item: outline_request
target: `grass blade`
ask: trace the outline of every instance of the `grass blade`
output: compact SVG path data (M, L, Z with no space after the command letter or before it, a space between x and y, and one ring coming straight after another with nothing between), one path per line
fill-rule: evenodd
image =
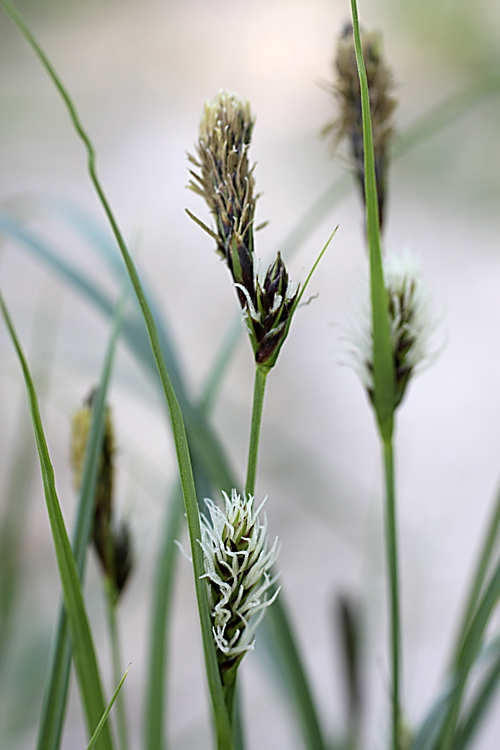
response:
M469 744L475 735L490 706L495 693L498 689L500 680L500 651L497 644L497 655L480 685L476 690L474 700L465 717L457 729L456 738L453 745L453 750L464 750Z
M186 434L180 408L163 360L158 333L134 264L124 242L95 171L95 156L92 144L82 126L70 97L49 61L24 24L9 0L0 0L0 4L4 7L34 51L64 100L73 124L87 151L90 177L112 228L142 311L170 412L180 471L190 535L196 586L209 684L214 712L214 718L218 729L219 749L231 747L232 739L219 676L204 582L199 578L203 571L202 552L196 540L200 538L199 521L193 477ZM193 436L193 448L202 448L201 457L206 459L214 445L207 440L210 434L199 416ZM224 472L227 480L230 476L225 465L221 463L217 470L221 477ZM226 481L218 485L227 486ZM200 438L203 443L200 447Z
M456 644L452 663L452 667L456 666L461 657L464 642L472 620L477 608L478 603L490 565L493 552L498 539L500 528L500 492L499 492L495 503L484 541L480 557L478 561L476 571L472 582Z
M110 712L118 696L126 678L130 669L130 665L129 665L117 687L96 729L86 750L92 750L95 746L99 736L106 722Z
M161 750L165 747L164 730L165 698L166 658L170 618L170 610L177 552L175 541L179 537L183 518L183 504L182 489L179 485L171 497L164 530L154 586L154 595L153 614L151 620L151 628L146 698L145 703L145 750Z
M0 309L19 359L25 380L42 475L46 502L54 543L68 621L72 638L73 656L89 733L92 734L105 710L103 694L90 630L85 609L78 573L63 519L55 485L54 473L43 429L36 392L27 363L2 296L0 294ZM109 728L107 724L102 731L98 746L102 750L111 750L112 744Z
M361 93L365 168L366 223L370 260L370 281L372 310L374 403L381 435L385 443L392 437L394 406L394 369L388 312L388 303L384 280L380 240L378 205L368 87L367 79L362 50L356 0L351 0L354 38Z
M32 426L29 414L24 403L16 421L16 433L12 440L12 460L6 477L5 490L6 505L1 519L0 530L0 685L10 652L10 640L13 630L16 607L22 584L22 550L24 533L29 512L31 489L38 461L35 447L32 443ZM57 330L59 313L54 310L48 311L39 303L32 332L33 354L36 359L40 358L43 351L52 352ZM47 390L50 377L50 361L45 360L37 369L38 393L44 395Z
M449 684L432 708L414 737L409 750L431 750L436 748L436 744L443 727L449 705L452 688Z
M82 476L82 480L73 536L72 548L79 580L83 580L89 538L92 522L95 493L101 449L104 432L106 398L117 344L125 299L125 292L116 309L111 332L103 365L99 387L95 396ZM37 745L37 750L58 750L61 739L69 681L71 658L71 649L70 634L64 605L59 615L40 721Z
M493 610L497 603L500 595L500 562L493 574L472 620L461 650L460 656L453 675L454 685L446 718L438 745L439 750L450 750L454 745L456 726L460 711L464 692L467 681L483 640L484 632Z
M186 393L174 350L167 333L165 325L160 322L159 329L160 349L168 370L172 367L176 380L171 381L184 417L191 449L199 458L199 462L205 466L213 479L214 486L231 490L230 479L231 473L227 460L217 437L199 410L192 405ZM16 221L0 214L0 231L6 233L41 259L69 284L108 317L112 316L114 302L89 278L45 243L35 233L29 232ZM155 360L153 356L146 327L142 318L135 315L126 315L121 326L122 337L135 357L155 380L161 385ZM153 318L156 326L157 319Z
M165 396L168 405L174 438L189 529L196 590L205 657L206 670L212 702L213 714L216 727L219 750L232 747L231 730L223 695L212 632L205 580L200 577L204 574L202 551L198 541L201 535L195 486L183 417L164 362L156 326L132 258L127 248L96 172L94 148L80 120L71 98L47 57L27 28L14 7L8 0L1 0L2 5L33 50L64 101L72 123L87 152L89 176L109 222L121 253L144 318Z
M265 648L268 662L278 678L278 684L288 698L293 708L294 718L298 722L302 735L305 747L309 750L325 750L328 746L324 737L316 706L288 614L282 590L278 597L269 609L259 628L259 644Z

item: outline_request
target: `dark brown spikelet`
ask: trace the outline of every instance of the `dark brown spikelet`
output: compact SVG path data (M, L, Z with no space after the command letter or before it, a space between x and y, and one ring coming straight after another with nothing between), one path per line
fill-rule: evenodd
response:
M200 126L199 137L196 149L198 158L188 155L188 159L198 171L191 170L190 189L203 197L215 221L216 231L212 231L188 211L189 215L216 240L218 253L226 260L234 282L242 285L253 297L253 229L256 201L258 197L254 193L254 166L250 165L248 154L254 122L248 102L242 101L236 94L221 90L214 100L205 104L204 113ZM238 290L241 306L245 305L244 294Z
M361 97L352 26L348 24L344 28L339 40L334 65L336 79L331 88L340 106L340 116L325 126L322 131L323 136L333 137L334 147L344 138L349 141L351 158L364 201L364 153ZM392 74L382 55L380 35L376 32L362 31L361 35L363 54L367 76L370 103L380 224L383 228L390 140L393 133L392 115L396 105L396 100L392 94L393 84Z
M276 259L270 264L262 285L258 278L256 284L258 316L247 315L247 326L252 330L255 341L255 359L258 364L264 364L271 360L277 349L283 343L289 319L297 297L299 289L291 284L289 278L287 270L279 252L278 251Z
M115 448L114 434L109 406L106 410L104 433L99 462L97 482L95 492L92 540L104 572L115 593L117 600L124 587L132 566L132 548L128 529L123 522L117 529L113 527L114 456ZM70 461L74 474L75 489L79 491L81 485L85 453L89 435L96 390L94 388L85 400L82 408L75 413L72 422Z

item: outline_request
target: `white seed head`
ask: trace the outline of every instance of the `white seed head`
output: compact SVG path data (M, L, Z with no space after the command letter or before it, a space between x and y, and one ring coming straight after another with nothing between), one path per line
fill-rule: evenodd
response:
M259 513L265 501L254 511L254 497L239 494L233 488L230 499L224 492L225 510L220 509L211 499L204 499L210 515L210 520L201 516L201 545L207 582L209 604L211 611L213 636L217 647L228 660L239 657L254 646L253 638L257 627L265 613L266 608L273 602L279 592L278 588L269 599L268 592L278 576L271 577L270 571L279 554L279 543L277 537L271 548L267 549L267 519L259 520Z

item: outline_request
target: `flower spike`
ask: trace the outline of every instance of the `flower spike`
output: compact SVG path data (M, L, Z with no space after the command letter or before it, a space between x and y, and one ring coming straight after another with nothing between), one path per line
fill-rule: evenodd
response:
M259 520L259 513L265 501L255 511L253 496L239 495L233 488L230 499L224 491L225 509L221 509L210 499L204 499L210 515L210 520L201 514L201 546L203 553L209 603L212 620L212 628L222 680L226 687L234 681L239 664L245 653L254 648L254 634L267 609L278 596L279 587L267 598L278 576L272 576L271 569L279 553L279 543L277 537L271 548L267 548L267 519Z
M424 360L428 358L429 339L434 327L430 303L416 263L408 255L400 256L393 254L388 257L384 264L384 271L394 367L394 409L400 404L404 396L408 383ZM350 337L354 345L352 352L355 366L372 401L374 393L373 372L373 344L372 323L367 300L361 311L361 318L356 332L352 333Z
M337 80L329 87L341 105L339 117L326 125L321 132L324 137L333 136L334 147L344 138L348 139L356 178L364 200L364 148L360 86L356 58L352 25L346 24L339 39L334 64ZM373 139L380 226L382 228L384 221L384 212L390 141L393 133L392 116L397 101L390 92L393 87L392 74L382 55L380 34L372 31L363 31L361 39L368 82Z
M255 194L254 165L250 165L248 154L254 122L249 105L233 93L221 90L214 100L206 104L200 127L196 158L189 154L188 159L199 171L191 170L190 188L204 199L215 221L216 229L212 230L187 210L188 215L216 241L217 251L227 262L243 313L243 323L249 334L257 365L270 369L275 365L281 347L288 334L292 317L305 285L300 289L290 281L287 270L279 252L265 273L261 273L259 261L255 258L253 234L256 202L259 196Z

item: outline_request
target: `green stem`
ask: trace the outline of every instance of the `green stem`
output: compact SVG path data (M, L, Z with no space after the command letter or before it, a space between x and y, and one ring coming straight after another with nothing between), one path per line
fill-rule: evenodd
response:
M386 491L385 524L386 540L386 549L389 579L391 648L392 717L392 750L398 750L399 746L400 722L400 654L401 646L398 561L396 512L395 497L393 449L392 438L384 442L384 460Z
M112 654L113 683L118 685L122 679L119 634L116 613L117 604L116 597L116 591L111 581L108 578L105 583L106 588L107 604L108 625L109 629ZM118 732L118 741L120 750L128 750L128 736L126 716L126 710L124 698L124 693L122 688L116 699L117 726Z
M246 495L255 495L255 490L259 442L265 389L266 381L269 370L267 367L257 364L255 372L252 418L251 423L251 430L248 457L247 474L245 489Z

